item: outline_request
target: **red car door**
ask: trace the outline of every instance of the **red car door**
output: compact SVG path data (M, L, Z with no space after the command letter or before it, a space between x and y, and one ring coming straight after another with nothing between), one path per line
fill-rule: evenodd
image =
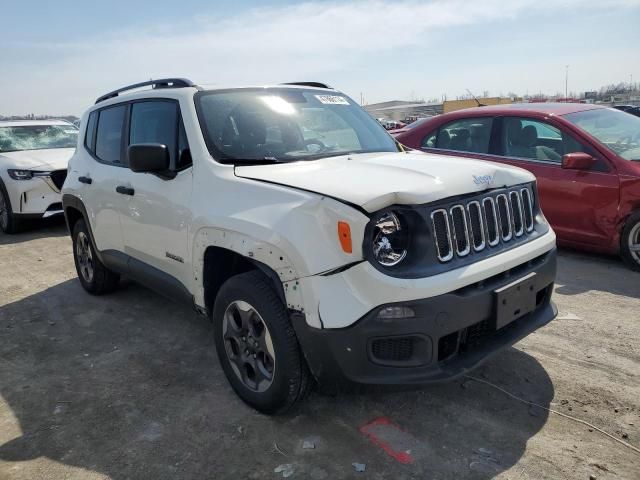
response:
M559 243L575 246L588 245L604 251L610 250L612 236L616 227L619 198L619 179L614 169L601 154L581 141L560 125L534 118L516 117L502 117L494 124L497 129L496 142L497 153L503 157L502 161L529 170L537 177L538 188L542 210L558 236ZM597 162L590 170L574 170L562 168L561 161L564 154L574 152L586 152L597 158Z

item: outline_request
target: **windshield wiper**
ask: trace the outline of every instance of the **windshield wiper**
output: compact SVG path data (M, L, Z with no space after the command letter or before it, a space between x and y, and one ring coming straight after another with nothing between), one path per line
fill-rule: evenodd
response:
M261 165L275 164L284 163L288 163L287 161L281 160L274 157L265 157L263 158L252 158L254 159L246 158L229 158L223 159L219 162L226 164L232 164L238 166Z

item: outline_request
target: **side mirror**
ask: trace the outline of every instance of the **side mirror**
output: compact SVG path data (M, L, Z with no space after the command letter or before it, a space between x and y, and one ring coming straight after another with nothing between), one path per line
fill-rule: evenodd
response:
M565 154L562 158L562 168L565 169L584 170L588 170L596 163L596 159L588 153L580 152L575 152L573 153Z
M169 171L170 163L170 158L168 148L163 144L150 144L135 144L128 147L129 168L135 172L140 172L159 173Z

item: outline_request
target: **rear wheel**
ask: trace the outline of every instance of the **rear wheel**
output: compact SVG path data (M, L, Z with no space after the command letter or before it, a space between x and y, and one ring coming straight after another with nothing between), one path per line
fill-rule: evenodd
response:
M282 413L304 398L309 390L312 380L285 307L266 277L259 270L233 276L222 286L215 301L213 316L214 322L214 333L217 353L225 374L233 389L245 403L266 414Z
M640 210L631 215L627 221L621 235L621 256L632 270L640 271Z
M13 213L8 195L2 183L0 181L0 228L4 233L11 234L16 233L20 231L20 221Z
M72 234L74 259L78 277L84 289L91 294L98 295L108 293L116 289L119 281L119 275L105 267L96 254L89 232L84 220L78 220L74 225Z

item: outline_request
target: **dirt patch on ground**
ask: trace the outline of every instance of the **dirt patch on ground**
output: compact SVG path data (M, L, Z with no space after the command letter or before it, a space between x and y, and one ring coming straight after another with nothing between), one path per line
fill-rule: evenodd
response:
M12 237L0 235L0 479L16 479L235 478L334 478L543 479L635 479L640 478L640 455L586 426L514 400L488 384L467 378L453 383L407 392L354 394L331 397L314 394L297 410L286 417L270 418L250 410L233 394L217 362L208 320L129 281L116 293L99 299L84 293L75 277L70 241L61 222L50 222L43 228ZM521 398L590 422L629 443L640 447L640 274L628 271L618 260L562 251L555 296L561 317L472 373L475 378L494 384ZM397 437L410 446L411 462L403 462L382 447Z

